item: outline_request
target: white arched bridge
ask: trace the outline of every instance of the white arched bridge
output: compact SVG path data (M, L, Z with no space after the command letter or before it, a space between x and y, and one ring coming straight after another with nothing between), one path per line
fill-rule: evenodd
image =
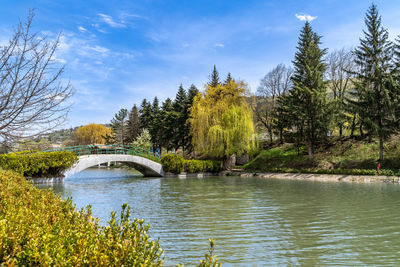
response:
M47 151L47 152L56 151L70 151L75 153L78 157L78 161L70 168L63 172L64 177L67 178L90 167L98 166L98 165L111 162L123 162L131 166L140 172L145 176L158 177L165 176L160 161L160 155L150 150L146 150L138 147L127 145L82 145L80 146L66 147Z

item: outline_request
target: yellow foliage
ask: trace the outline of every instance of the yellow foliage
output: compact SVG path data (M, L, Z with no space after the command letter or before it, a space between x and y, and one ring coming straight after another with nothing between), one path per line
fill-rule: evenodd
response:
M75 131L74 136L75 143L79 145L98 144L104 144L105 140L104 136L112 134L112 130L104 125L92 123L84 126L80 127Z
M219 85L215 87L208 86L203 94L199 94L195 97L190 116L191 132L193 139L193 143L196 151L215 157L228 157L234 154L241 154L252 149L254 145L254 128L251 108L247 102L246 94L248 93L247 85L242 82L231 81L226 85Z

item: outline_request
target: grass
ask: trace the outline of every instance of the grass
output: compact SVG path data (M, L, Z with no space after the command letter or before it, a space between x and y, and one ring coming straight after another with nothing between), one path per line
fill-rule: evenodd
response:
M359 140L348 138L330 138L327 143L320 145L316 150L312 161L309 160L307 154L307 147L296 148L293 144L285 144L280 146L276 146L270 149L261 151L256 157L247 164L242 167L247 170L287 172L329 173L358 174L376 174L377 161L379 157L379 145L377 140ZM400 136L394 136L386 142L384 155L385 159L381 164L382 168L381 175L400 175Z

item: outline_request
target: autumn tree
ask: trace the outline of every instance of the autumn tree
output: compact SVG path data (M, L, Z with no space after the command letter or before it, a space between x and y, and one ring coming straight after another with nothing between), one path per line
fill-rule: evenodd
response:
M101 124L96 124L92 123L84 126L79 127L73 134L73 139L76 145L81 145L98 144L102 144L106 143L105 136L112 134L112 130L109 128Z
M254 144L254 129L252 115L252 111L246 99L247 87L245 83L232 80L228 85L221 85L219 84L215 87L207 85L204 93L200 93L195 97L190 116L191 130L195 151L208 155L210 157L220 158L224 160L224 168L230 168L230 157L235 154L239 155L250 150Z

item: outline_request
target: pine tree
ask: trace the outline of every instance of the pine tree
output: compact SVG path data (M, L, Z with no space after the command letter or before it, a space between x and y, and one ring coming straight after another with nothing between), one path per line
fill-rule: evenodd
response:
M299 125L297 131L303 133L308 144L308 151L309 159L312 159L316 143L326 136L329 119L327 110L326 89L326 82L322 81L326 67L322 59L327 49L320 49L320 36L313 32L310 23L306 22L301 32L294 61L294 73L292 78L293 86L290 95L292 108L291 113L294 113L298 120L304 122L303 126Z
M120 144L125 144L127 133L127 116L128 114L127 109L120 109L114 116L114 117L111 121L111 128L115 136L115 141Z
M232 78L230 73L230 72L229 72L226 79L225 78L224 85L230 84L229 83L234 80Z
M187 95L187 99L185 107L185 122L186 120L185 129L185 134L184 132L185 140L185 146L188 151L193 151L192 136L190 132L190 128L191 126L189 118L190 118L190 112L191 108L193 105L194 98L200 93L196 86L192 84L189 89Z
M398 88L393 81L392 71L394 67L392 63L393 51L392 44L389 40L388 31L381 26L381 17L378 13L377 6L373 3L366 13L365 22L367 28L364 32L364 37L360 39L360 46L355 49L355 61L359 70L355 72L356 78L354 83L356 100L348 100L354 106L364 127L368 130L369 134L378 136L379 140L380 153L379 158L381 162L384 159L383 154L383 147L384 141L390 134L398 129L399 125L399 103L400 97Z
M136 104L132 107L132 108L129 114L129 116L127 124L127 129L128 133L127 134L127 138L126 142L129 143L130 143L136 139L140 132L140 123L138 111Z
M151 136L151 140L153 144L153 149L154 151L158 148L160 143L159 141L160 137L159 138L160 126L160 113L159 102L157 97L155 97L152 104L151 109L151 122L148 129Z
M145 99L142 101L141 108L139 111L140 128L143 129L149 129L151 124L152 118L152 112L151 103Z
M175 117L174 121L175 131L173 142L176 150L180 147L182 148L184 154L185 148L185 136L186 134L185 129L186 121L188 117L186 113L187 112L186 110L187 94L181 83L175 98L175 99L173 103L173 109Z
M175 118L173 111L172 102L170 98L167 98L163 103L160 112L160 145L164 147L168 150L171 150L173 147L172 141L174 137L174 116Z
M219 74L217 70L215 64L213 70L213 71L211 75L210 76L209 82L208 85L212 87L218 87L216 86L221 85L219 77Z

